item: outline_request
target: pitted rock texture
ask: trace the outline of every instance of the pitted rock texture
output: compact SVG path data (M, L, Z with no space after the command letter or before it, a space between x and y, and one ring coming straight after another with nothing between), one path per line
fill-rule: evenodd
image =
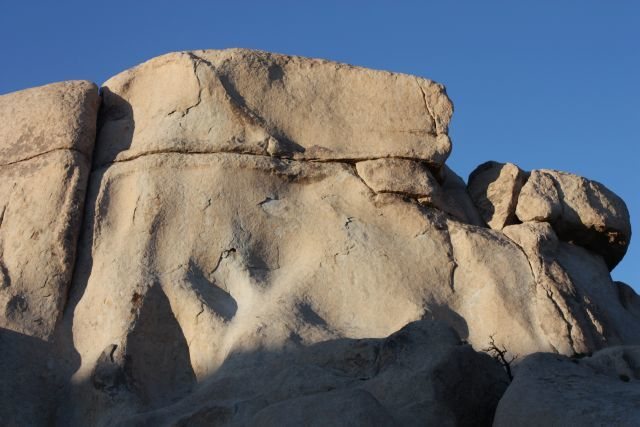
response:
M235 49L176 53L159 57L109 79L102 89L102 104L93 121L70 119L68 123L99 123L93 154L79 143L55 144L50 152L0 168L6 179L0 182L0 277L8 311L0 316L5 325L0 338L16 348L0 355L1 418L18 424L99 425L209 425L314 424L324 412L331 424L411 424L490 425L494 406L508 379L497 363L473 351L486 348L491 339L519 357L542 351L573 355L613 345L640 344L640 319L634 290L613 283L601 252L591 252L561 233L557 222L538 216L520 225L515 217L527 184L519 191L520 170L496 166L500 183L488 195L502 218L488 229L483 205L475 206L464 182L444 163L451 149L447 130L452 108L442 86L424 79L312 59ZM42 399L23 406L19 400L36 386ZM88 101L77 101L67 114L83 116ZM31 306L53 318L47 325L38 323ZM28 153L29 148L12 143L11 153ZM19 289L29 302L12 298ZM52 300L46 286L60 290ZM494 183L484 175L478 187ZM564 194L563 200L585 199ZM46 124L39 115L30 121Z
M73 270L76 245L83 211L84 196L90 164L90 158L94 142L99 97L96 85L83 81L58 83L0 96L0 114L3 119L0 128L0 314L0 327L42 339L49 339L62 312Z
M496 414L494 426L538 426L599 425L634 426L640 424L640 346L628 346L604 349L590 357L570 359L559 355L537 354L530 356L519 366L514 379L499 404Z

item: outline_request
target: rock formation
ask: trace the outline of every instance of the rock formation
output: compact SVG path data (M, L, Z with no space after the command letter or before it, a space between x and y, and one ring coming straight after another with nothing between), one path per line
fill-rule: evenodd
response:
M283 425L411 425L436 424L489 425L508 380L499 363L480 352L492 339L519 360L537 351L573 356L613 346L640 344L640 299L630 287L612 282L609 271L622 257L632 235L625 203L601 184L576 176L548 170L525 172L512 164L484 163L471 175L468 186L444 163L452 147L447 132L453 108L442 85L420 78L311 59L235 49L178 53L158 57L109 79L99 90L87 82L66 82L0 96L0 114L5 124L0 131L0 300L2 304L0 416L14 425ZM516 416L506 411L502 423Z

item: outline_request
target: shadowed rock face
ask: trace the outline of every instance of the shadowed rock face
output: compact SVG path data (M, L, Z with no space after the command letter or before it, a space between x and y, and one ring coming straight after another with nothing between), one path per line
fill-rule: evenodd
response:
M537 354L528 357L520 366L513 382L500 402L496 415L494 426L585 425L618 425L631 426L640 423L640 359L640 346L628 346L602 350L590 357L570 359L559 355Z
M59 391L56 398L30 408L7 398L0 415L34 424L87 425L265 425L329 423L339 425L490 424L496 403L506 385L506 375L488 356L476 353L493 339L512 356L544 351L564 354L589 353L610 345L640 343L637 296L632 289L612 282L602 252L567 234L562 222L586 224L588 215L569 216L563 202L579 213L594 206L564 183L561 207L554 215L527 213L543 203L522 204L526 193L561 200L543 186L513 165L487 164L468 186L443 163L451 150L447 130L452 108L442 86L425 79L311 59L236 49L177 53L156 58L106 81L98 113L95 86L71 82L42 93L70 107L67 123L49 109L40 114L67 124L69 138L52 137L50 153L36 156L14 138L6 139L8 162L0 167L0 213L0 295L4 300L3 326L43 342L11 337L17 349L0 356L30 388L44 375L46 386ZM37 119L0 101L1 112L27 130ZM53 365L42 362L44 349L23 360L24 346L46 348ZM11 103L33 98L31 90L5 96ZM603 216L612 229L624 229L624 214L617 223ZM99 123L94 150L83 135L92 135ZM50 287L57 290L56 304L47 304ZM616 196L600 190L598 200L613 200ZM6 384L17 383L11 371Z

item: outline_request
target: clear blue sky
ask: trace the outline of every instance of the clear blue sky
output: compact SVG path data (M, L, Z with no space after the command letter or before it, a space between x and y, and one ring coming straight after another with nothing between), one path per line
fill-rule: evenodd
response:
M210 48L244 47L337 60L363 66L415 74L445 83L456 107L451 132L455 148L448 163L464 178L476 165L486 160L511 161L526 169L553 168L572 172L600 181L624 198L631 212L636 235L626 257L612 275L640 289L640 201L638 195L640 160L640 1L390 1L182 1L4 1L0 13L0 93L60 80L86 79L101 83L112 75L152 57L169 51Z

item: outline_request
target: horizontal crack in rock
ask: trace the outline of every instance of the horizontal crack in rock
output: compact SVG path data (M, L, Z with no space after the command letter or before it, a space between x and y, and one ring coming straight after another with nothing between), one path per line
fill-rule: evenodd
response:
M0 167L14 165L23 162L28 161L52 153L59 151L64 151L75 152L81 155L88 161L90 160L87 155L81 151L77 149L73 148L55 148L50 150L46 151L27 157L10 162L6 163L0 164Z
M240 152L220 150L221 151L201 151L197 150L189 151L185 151L181 149L160 149L156 150L150 150L121 159L114 160L97 165L92 170L92 172L103 169L115 164L132 161L145 156L160 154L197 155L203 155L226 154L242 156L243 155L299 162L322 163L340 163L354 165L359 162L383 159L398 159L411 160L424 163L430 168L437 168L442 166L441 164L431 163L428 160L417 158L401 156L392 156L352 158L331 158L327 159L307 158L297 158L286 156L277 156L266 154L251 152Z

